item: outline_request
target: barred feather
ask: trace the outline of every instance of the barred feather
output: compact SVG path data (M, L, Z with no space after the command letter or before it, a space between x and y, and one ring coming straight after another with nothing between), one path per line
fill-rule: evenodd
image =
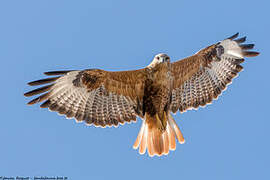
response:
M255 44L242 44L246 39L246 37L234 40L238 35L237 33L231 37L224 40L218 43L208 47L200 51L195 55L178 62L172 63L172 70L175 77L174 88L172 92L172 97L171 110L175 113L179 109L180 112L183 112L189 109L196 109L200 106L204 106L210 103L220 95L232 81L243 68L240 64L244 61L243 57L249 57L256 56L260 53L251 51L245 51L253 48Z
M27 97L40 94L44 92L48 92L34 99L28 103L30 105L41 102L43 102L40 107L44 108L48 108L52 111L56 111L60 114L66 115L67 118L75 118L79 122L85 121L86 124L104 127L107 126L117 126L126 122L136 121L136 115L141 116L142 112L138 111L141 107L138 107L137 98L142 97L141 93L144 89L140 87L141 91L133 91L138 86L144 85L137 79L137 83L128 84L139 76L143 76L143 71L136 71L135 74L127 72L125 73L130 75L130 79L125 76L120 76L115 72L109 72L98 70L86 70L84 71L57 71L44 73L48 75L58 75L62 74L63 76L59 77L44 79L28 83L31 85L37 85L49 83L54 83L49 85L35 89L24 94ZM106 78L104 76L113 78L112 79ZM113 88L118 86L118 89Z

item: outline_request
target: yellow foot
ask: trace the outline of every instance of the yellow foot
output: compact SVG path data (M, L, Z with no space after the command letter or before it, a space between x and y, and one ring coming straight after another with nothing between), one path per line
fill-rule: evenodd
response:
M166 129L167 121L167 114L164 110L163 114L164 112L164 115L162 123L164 128Z
M160 119L158 115L159 114L154 115L156 116L158 127L158 129L162 131L162 132L165 131L166 127L166 125L165 127L162 120L160 120Z

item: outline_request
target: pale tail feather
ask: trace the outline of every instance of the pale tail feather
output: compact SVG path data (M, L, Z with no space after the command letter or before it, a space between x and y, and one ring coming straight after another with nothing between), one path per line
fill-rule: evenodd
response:
M144 132L145 126L146 124L144 120L143 121L143 122L140 130L137 137L135 142L133 146L134 149L137 149L139 147L142 137L142 136Z
M168 122L172 128L173 131L176 136L176 137L180 144L186 143L185 142L185 140L181 131L175 121L171 114L169 114Z
M135 142L133 146L134 150L139 148L139 153L143 155L146 151L147 148L150 157L157 155L157 156L166 155L169 153L169 150L175 150L176 148L176 143L175 138L177 139L179 143L183 144L185 141L183 136L180 130L172 116L169 113L166 129L166 131L162 132L158 129L153 127L150 129L148 125L144 119L139 133Z

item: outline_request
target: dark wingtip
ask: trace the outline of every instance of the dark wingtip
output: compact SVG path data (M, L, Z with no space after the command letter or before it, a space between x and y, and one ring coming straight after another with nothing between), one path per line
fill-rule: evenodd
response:
M52 101L49 100L45 101L42 105L41 103L40 108L48 108L51 103L51 102Z
M238 59L235 59L234 63L235 61L235 65L236 63L238 65L244 62L245 60L242 58Z
M260 53L259 52L251 51L243 51L243 55L246 57L254 57L259 55Z
M27 83L28 85L33 86L41 85L53 82L57 80L57 79L61 77L62 76L58 76L58 77L49 78L45 79L42 79L34 81Z
M52 88L53 84L51 84L49 85L35 89L31 91L25 93L24 96L29 97L35 95L40 94L44 92L48 91Z
M246 41L246 36L243 37L235 40L233 40L239 44L240 43L242 43Z
M27 103L28 105L32 105L43 101L47 99L49 98L47 97L49 97L51 93L49 92L47 93L46 93L34 99Z
M242 50L244 50L253 49L255 45L256 44L241 44L240 46Z
M32 105L38 103L40 100L40 98L36 98L32 100L27 103L27 105Z
M72 70L68 70L66 71L54 71L44 72L44 74L49 76L54 75L63 75L68 73L69 72L74 71Z
M226 39L228 39L232 40L238 37L239 33L238 31L237 33Z

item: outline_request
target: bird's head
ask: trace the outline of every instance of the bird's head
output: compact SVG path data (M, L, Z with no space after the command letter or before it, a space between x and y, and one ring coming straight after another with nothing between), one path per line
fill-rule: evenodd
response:
M149 67L154 67L158 64L163 63L168 63L170 62L170 58L167 54L163 53L162 53L155 55L154 59L152 61L148 66Z

